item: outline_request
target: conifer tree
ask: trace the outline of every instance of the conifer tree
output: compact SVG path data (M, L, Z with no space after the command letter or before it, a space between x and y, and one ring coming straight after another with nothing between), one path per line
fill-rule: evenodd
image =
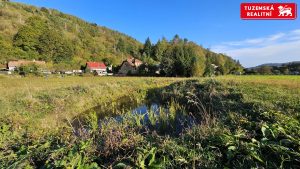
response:
M152 44L150 38L148 37L145 42L144 46L143 51L147 57L151 57L152 51Z

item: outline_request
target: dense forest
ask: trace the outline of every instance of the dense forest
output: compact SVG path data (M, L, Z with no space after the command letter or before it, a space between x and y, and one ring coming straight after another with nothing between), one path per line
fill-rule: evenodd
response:
M225 74L238 72L242 71L242 67L239 62L232 59L224 54L218 54L210 51L186 39L182 39L177 34L171 41L163 38L153 45L149 37L144 44L124 34L93 23L89 23L71 15L68 15L53 9L39 8L18 3L4 1L0 1L0 17L1 21L0 28L0 64L5 65L7 61L15 59L40 60L46 61L49 69L56 70L78 69L88 61L104 61L108 64L112 64L116 66L120 65L124 59L130 56L138 58L147 63L141 67L140 74L150 74L157 69L158 64L162 75L169 76L199 76L217 74Z

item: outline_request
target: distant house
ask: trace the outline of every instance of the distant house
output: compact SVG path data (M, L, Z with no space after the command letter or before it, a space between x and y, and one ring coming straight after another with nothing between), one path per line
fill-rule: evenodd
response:
M73 74L82 74L83 72L83 70L73 70L73 72L72 70Z
M129 58L122 62L122 64L119 70L118 74L123 75L132 74L136 74L138 73L138 69L143 63L143 62L135 58L131 57L132 58Z
M17 60L13 61L9 61L7 65L7 69L10 71L14 71L19 68L19 67L28 65L33 64L35 64L39 66L45 66L46 64L46 62L44 61L38 61L32 60L34 61L22 60Z
M99 75L107 75L107 66L102 62L87 62L86 65L86 71L90 71L88 72L93 73L95 72Z

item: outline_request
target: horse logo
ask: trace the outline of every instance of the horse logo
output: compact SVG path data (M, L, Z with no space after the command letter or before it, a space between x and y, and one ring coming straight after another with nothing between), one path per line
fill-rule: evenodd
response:
M285 6L286 7L280 6L278 7L279 11L279 15L277 16L292 16L292 8Z

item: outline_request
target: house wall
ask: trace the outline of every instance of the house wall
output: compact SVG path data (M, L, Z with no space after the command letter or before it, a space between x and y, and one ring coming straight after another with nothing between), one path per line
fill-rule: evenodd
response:
M105 69L90 69L90 71L92 74L95 70L98 74L107 74L107 70Z
M129 71L133 74L136 74L137 72L136 68L132 66L127 62L124 62L121 67L119 71L119 74L122 74L127 75Z
M8 67L8 70L11 71L15 71L16 67Z

